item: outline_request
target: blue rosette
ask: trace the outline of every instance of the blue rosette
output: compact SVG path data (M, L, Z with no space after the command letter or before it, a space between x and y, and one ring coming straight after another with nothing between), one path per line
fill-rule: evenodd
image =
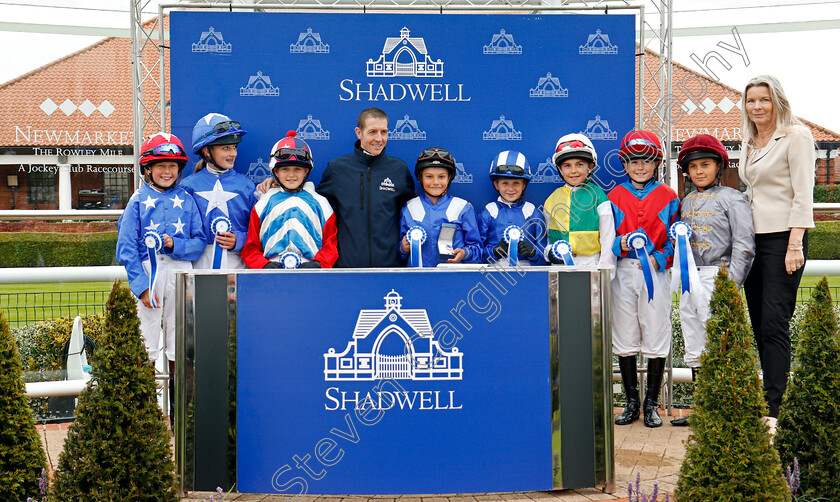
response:
M421 246L427 240L427 232L422 226L413 226L406 232L406 238L410 245L410 252L409 267L423 267Z
M654 290L653 271L650 262L650 256L647 250L647 246L651 244L649 237L642 231L635 231L627 235L627 246L634 250L640 263L648 293L648 302L652 301L654 294Z
M518 253L519 243L522 238L522 231L520 227L516 225L510 225L503 231L503 238L508 245L508 257L510 266L514 267L518 266Z
M569 242L565 240L558 240L551 245L549 251L555 259L559 259L563 261L566 266L573 266L575 265L572 253L572 248Z
M214 236L217 236L221 233L226 233L230 231L232 225L230 220L225 216L218 216L211 221L210 229ZM222 248L218 242L214 240L214 252L212 269L218 269L222 268L222 265L226 256L226 249Z
M672 275L672 290L676 290L680 282L681 284L681 294L691 294L691 284L699 285L699 276L693 254L690 247L690 239L693 233L691 228L686 222L678 221L671 225L669 232L669 236L675 243L674 270L679 272Z
M144 243L147 249L147 255L150 263L149 286L148 288L150 301L153 307L157 308L155 289L158 272L158 266L156 258L157 253L163 248L163 238L158 232L151 230L144 233Z
M303 260L302 256L295 251L291 250L287 250L279 256L279 262L284 269L295 269L299 267Z

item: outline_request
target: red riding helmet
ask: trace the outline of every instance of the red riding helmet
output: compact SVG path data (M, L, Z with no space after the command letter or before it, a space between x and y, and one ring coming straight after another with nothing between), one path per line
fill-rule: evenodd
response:
M648 159L658 161L664 157L660 141L656 134L646 131L635 130L630 132L622 139L619 152L619 156L622 161L637 159Z
M694 160L704 158L711 158L719 162L721 166L717 176L721 176L721 171L729 166L729 158L725 148L721 141L713 136L706 134L701 134L689 138L683 145L678 156L678 163L683 171L687 171L689 163Z
M144 171L152 164L156 162L167 161L177 162L179 168L179 174L189 160L181 141L176 136L162 131L151 136L144 141L140 150L139 161L142 170Z

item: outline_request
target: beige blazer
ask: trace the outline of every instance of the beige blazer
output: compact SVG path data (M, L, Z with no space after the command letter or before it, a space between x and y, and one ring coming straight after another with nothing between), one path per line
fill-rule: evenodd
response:
M815 181L816 157L814 141L810 129L796 125L788 134L777 131L767 145L763 148L757 149L750 147L739 165L739 177L746 186L746 193L750 201L756 234L787 231L793 227L814 228L813 211L813 192Z

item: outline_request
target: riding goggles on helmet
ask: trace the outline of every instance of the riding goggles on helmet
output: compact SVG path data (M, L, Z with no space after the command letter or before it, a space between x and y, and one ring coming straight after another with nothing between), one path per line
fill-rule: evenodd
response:
M421 154L417 160L417 162L434 159L432 158L436 157L451 164L455 163L454 157L447 150L435 148L425 149Z
M301 148L286 148L284 147L277 150L272 156L275 159L282 161L288 160L294 156L295 160L304 161L310 161L312 158L310 153L308 150Z
M567 149L572 148L576 149L583 148L588 148L582 141L576 140L571 141L563 142L556 147L556 152L560 152Z
M524 175L527 173L523 167L516 165L498 165L494 170L492 174L497 175L511 174L512 175Z
M185 156L185 150L180 146L173 143L162 143L140 154L141 158L149 156L168 157L181 157Z
M656 144L649 140L642 138L635 138L627 142L626 146L632 146L641 145L650 147L656 149L660 148Z
M241 129L241 123L234 121L225 121L217 123L213 129L203 134L202 137L203 138L224 133L233 129Z

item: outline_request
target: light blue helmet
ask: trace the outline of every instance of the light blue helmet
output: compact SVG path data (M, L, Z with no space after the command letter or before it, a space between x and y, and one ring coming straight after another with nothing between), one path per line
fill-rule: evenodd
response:
M193 129L192 136L192 143L193 153L198 154L204 146L213 145L236 144L240 143L246 131L242 129L240 123L233 121L228 117L224 115L216 113L209 113L198 120Z
M532 179L529 162L523 154L517 151L509 151L500 152L491 163L489 175L492 181L498 178L512 178L525 180L526 182Z

